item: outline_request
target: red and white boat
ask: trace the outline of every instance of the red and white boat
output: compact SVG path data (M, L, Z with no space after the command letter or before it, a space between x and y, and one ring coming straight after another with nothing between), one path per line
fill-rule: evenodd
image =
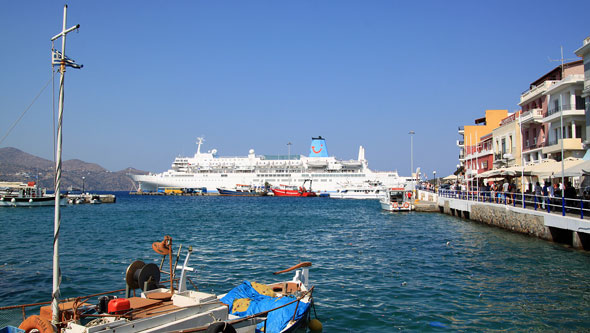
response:
M315 197L318 195L311 190L311 186L312 180L309 179L304 181L303 185L299 187L295 186L286 185L282 185L278 188L273 188L272 191L275 196L299 197ZM305 183L309 181L310 185L308 191L305 187Z
M382 209L388 211L396 212L397 211L411 211L416 208L412 202L413 195L413 191L401 187L399 188L389 188L386 193L386 196L380 200L380 204Z

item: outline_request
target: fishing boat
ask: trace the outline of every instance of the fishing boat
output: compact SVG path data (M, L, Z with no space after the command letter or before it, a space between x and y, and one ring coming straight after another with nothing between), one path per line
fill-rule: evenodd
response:
M391 188L387 189L385 197L380 200L381 209L394 212L395 211L412 211L415 207L412 201L413 195L413 191L401 187L399 188Z
M55 206L55 195L47 194L45 189L41 188L33 181L27 183L9 182L4 182L0 183L0 207L4 206L7 207L24 207L47 206ZM68 199L60 195L59 205L65 205Z
M295 270L295 274L292 280L272 283L267 285L249 281L245 281L226 294L219 297L220 301L228 306L231 315L236 315L242 318L265 315L267 320L257 325L257 332L293 332L310 322L310 310L314 304L312 295L314 287L309 284L309 268L312 262L303 262L292 267L272 274L281 274Z
M329 193L329 198L344 199L380 199L385 197L387 191L386 187L379 182L365 182L361 184L346 184L341 187L334 193Z
M306 179L303 183L303 185L299 187L290 185L285 185L281 184L278 188L273 188L271 189L274 195L274 196L291 197L315 197L318 195L311 190L312 180ZM304 186L309 180L309 190Z
M236 184L236 186L232 188L220 187L222 188L217 188L219 195L226 196L265 196L269 193L266 187L259 187L251 185Z

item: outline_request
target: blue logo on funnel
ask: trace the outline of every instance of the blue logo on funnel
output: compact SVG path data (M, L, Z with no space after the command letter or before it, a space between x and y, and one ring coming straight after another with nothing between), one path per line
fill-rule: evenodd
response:
M312 142L311 144L309 157L328 157L328 155L326 143L325 139L320 136L316 138L312 138Z

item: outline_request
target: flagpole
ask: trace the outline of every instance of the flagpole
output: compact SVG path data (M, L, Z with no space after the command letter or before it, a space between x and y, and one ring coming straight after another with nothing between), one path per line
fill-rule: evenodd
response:
M521 164L522 168L521 177L521 197L523 209L525 207L524 196L524 159L523 148L523 144L522 125L521 118L522 110L520 110L519 117L519 124L521 147Z

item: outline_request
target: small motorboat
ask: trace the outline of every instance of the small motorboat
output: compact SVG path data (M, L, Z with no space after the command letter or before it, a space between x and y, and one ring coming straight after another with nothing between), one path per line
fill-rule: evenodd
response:
M51 206L55 206L55 195L47 194L45 189L41 188L33 181L26 183L0 183L0 206L17 207ZM68 199L61 195L60 196L60 205L65 205Z
M227 188L225 187L217 188L219 195L226 196L267 196L268 192L267 188L263 187L258 187L251 185L236 184L235 188Z
M385 197L380 200L380 205L383 210L392 211L412 211L415 207L412 201L413 195L413 190L407 190L404 188L389 188L386 192Z
M314 287L309 285L309 268L312 262L303 262L284 270L272 274L281 274L295 270L295 274L292 280L272 283L268 285L249 281L245 281L226 294L219 297L220 301L228 306L231 315L235 315L244 318L265 316L266 320L257 325L256 332L275 333L293 332L309 323L310 311L313 305L313 299L312 295Z
M360 184L346 184L342 186L334 193L330 193L329 196L331 198L344 199L380 199L386 196L387 189L381 184L377 182L365 182Z

